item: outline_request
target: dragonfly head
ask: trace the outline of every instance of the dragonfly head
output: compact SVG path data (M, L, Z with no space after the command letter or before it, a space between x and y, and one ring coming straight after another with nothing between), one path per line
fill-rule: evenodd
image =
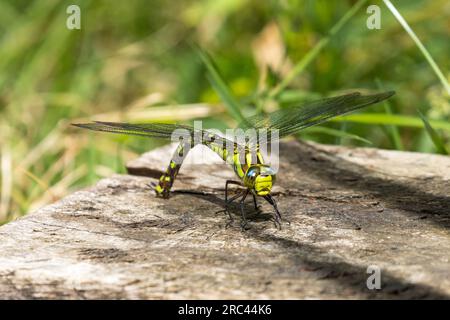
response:
M246 173L244 177L244 185L249 188L254 190L258 196L264 196L270 193L273 185L275 181L276 177L275 171L269 166L259 164L257 165L250 166Z

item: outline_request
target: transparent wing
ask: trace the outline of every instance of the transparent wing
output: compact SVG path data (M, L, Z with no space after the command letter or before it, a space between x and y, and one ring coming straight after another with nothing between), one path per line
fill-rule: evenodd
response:
M368 95L363 95L357 92L335 97L328 98L308 103L298 107L294 107L280 110L264 115L257 115L246 119L239 127L244 128L267 129L269 139L273 130L278 130L279 138L295 133L306 128L326 121L334 117L348 113L353 111L382 101L392 96L396 92L390 91L381 93Z
M394 93L393 91L369 95L363 95L358 92L340 96L319 100L297 107L284 109L265 115L257 115L246 119L246 120L238 126L243 129L253 128L256 129L266 129L268 134L264 137L257 137L259 143L263 143L267 139L271 139L274 131L278 130L278 138L293 134L303 129L326 121L334 117L348 113L366 106L374 104L391 97ZM97 122L82 124L73 124L75 126L92 130L116 133L121 134L142 136L166 139L171 139L174 131L177 130L177 137L183 137L187 139L193 139L196 134L200 134L199 138L212 140L224 146L230 143L241 146L251 141L244 142L235 135L231 140L225 138L206 130L199 130L187 125L160 123L132 124L128 123L103 122Z
M173 131L180 129L187 129L186 133L187 136L191 136L191 133L194 131L192 127L175 124L157 123L138 124L107 122L96 121L92 123L74 124L72 125L82 128L98 131L115 133L129 135L133 135L150 137L167 139L171 139Z
M106 132L129 135L143 136L147 137L167 139L171 140L175 131L177 131L177 138L182 137L187 140L190 139L194 139L194 134L199 134L198 138L207 139L218 144L226 145L227 143L235 143L227 139L211 132L207 130L197 130L190 126L186 125L162 123L156 123L134 124L129 123L107 122L96 121L92 123L74 124L72 125L82 128L98 131Z

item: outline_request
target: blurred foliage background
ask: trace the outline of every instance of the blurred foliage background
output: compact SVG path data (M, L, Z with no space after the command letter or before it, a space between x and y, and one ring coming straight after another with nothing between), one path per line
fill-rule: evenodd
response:
M397 95L387 103L371 107L359 113L305 131L300 137L324 143L369 146L357 136L370 140L373 147L413 151L446 153L449 149L450 115L449 94L422 53L382 1L277 0L181 0L75 1L1 0L0 5L0 177L1 184L0 224L51 202L76 189L93 183L100 177L124 171L124 162L160 145L162 141L93 133L70 127L70 123L91 120L122 121L188 121L201 118L207 126L221 129L237 125L228 105L223 102L208 80L208 70L191 44L196 43L212 56L228 91L236 98L244 114L272 110L314 99L355 90L396 90ZM402 0L394 3L438 65L448 84L450 60L450 3L446 0ZM376 3L381 9L381 30L369 30L366 26L367 6ZM81 7L81 30L68 30L66 7L75 3Z

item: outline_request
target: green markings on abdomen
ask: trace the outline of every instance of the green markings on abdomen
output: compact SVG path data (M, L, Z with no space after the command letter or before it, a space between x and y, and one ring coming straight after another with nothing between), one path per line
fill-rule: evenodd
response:
M168 197L170 190L177 175L181 167L181 165L188 153L190 148L191 147L189 143L180 143L175 152L173 157L170 162L169 166L160 178L158 184L155 189L156 194L163 197Z
M233 147L234 149L232 152L226 149L225 146L215 141L221 141L220 137L211 135L207 137L208 141L203 141L202 144L206 146L218 155L232 167L238 177L242 180L251 165L264 163L263 158L258 148L251 150L246 147L240 147L235 143ZM183 162L191 148L195 147L194 143L190 144L191 143L183 142L185 143L180 143L175 152L166 171L161 176L158 183L155 188L156 194L167 198Z

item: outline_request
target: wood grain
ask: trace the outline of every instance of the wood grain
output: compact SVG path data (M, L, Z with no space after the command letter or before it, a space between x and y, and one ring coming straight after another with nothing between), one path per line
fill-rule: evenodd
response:
M0 299L50 298L83 299L115 298L120 299L223 299L252 299L355 298L450 299L450 159L444 156L361 148L350 148L289 141L281 144L281 167L274 193L281 212L292 223L279 231L273 226L271 207L261 202L263 213L258 215L254 212L250 197L247 207L251 230L240 231L238 207L234 207L235 223L226 229L227 217L218 211L223 208L224 179L233 178L233 172L213 154L206 155L202 164L185 164L173 188L177 191L167 200L155 197L148 186L168 164L173 144L153 151L128 164L129 175L118 175L102 180L95 186L78 192L0 228ZM366 287L367 269L371 264L381 268L382 290L370 290ZM186 159L198 157L201 147ZM190 190L198 193L184 193L179 190Z

